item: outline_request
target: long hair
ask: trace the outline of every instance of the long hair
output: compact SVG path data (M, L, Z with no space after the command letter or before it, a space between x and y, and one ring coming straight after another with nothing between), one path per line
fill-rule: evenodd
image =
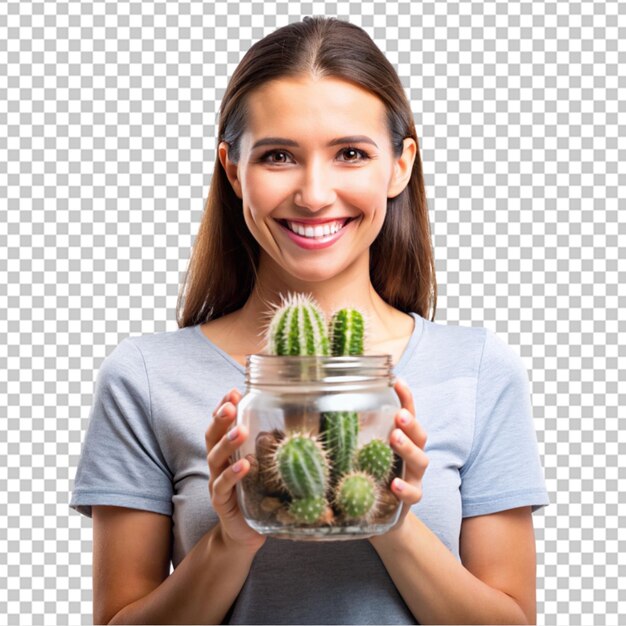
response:
M343 79L358 85L376 95L385 104L387 125L396 160L401 156L405 137L412 137L418 145L409 183L400 194L387 200L387 213L381 231L370 247L370 279L375 290L388 304L406 313L413 311L426 318L431 307L434 322L437 294L435 269L421 159L411 108L396 70L366 32L356 25L334 18L315 16L281 27L254 44L244 56L230 79L219 110L219 129L216 148L222 140L229 145L229 158L235 163L239 162L241 137L246 127L248 98L255 89L268 81L310 75ZM217 157L204 212L183 284L178 296L177 319L179 329L218 318L243 307L255 286L259 257L259 245L250 232L244 220L242 202L232 188L220 161Z

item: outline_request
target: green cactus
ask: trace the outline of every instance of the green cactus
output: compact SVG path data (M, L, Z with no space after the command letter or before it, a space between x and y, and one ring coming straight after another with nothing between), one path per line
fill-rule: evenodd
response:
M314 437L300 433L292 433L279 443L275 450L273 468L277 472L284 487L294 499L300 499L324 496L328 485L329 471L327 455L321 444Z
M379 483L384 483L388 480L393 469L393 451L389 445L384 441L380 439L374 438L358 450L355 457L355 468L368 473L374 477Z
M308 294L294 293L289 293L288 297L283 299L282 304L276 308L266 332L266 340L269 354L285 356L330 356L329 343L325 315L312 297Z
M383 440L375 439L358 449L359 420L357 412L351 411L322 412L319 438L310 433L291 432L276 444L268 458L266 483L287 492L291 498L287 511L292 519L300 523L313 524L320 522L325 514L332 516L328 503L346 519L371 521L378 512L386 495L384 485L393 471L393 451ZM311 295L290 293L275 310L266 331L267 353L282 356L350 356L363 354L365 327L363 315L355 308L344 308L335 312L328 325L323 312Z
M354 454L356 450L358 441L358 413L349 411L343 412L323 412L323 425L322 440L332 462L331 480L333 484L343 475L352 470Z
M323 496L313 496L305 498L294 499L289 506L288 511L297 521L308 524L312 524L319 520L324 513L327 505L326 500Z
M336 489L335 494L335 504L345 515L348 519L368 519L372 517L376 510L380 494L379 489L373 477L367 473L363 472L352 472L343 476Z
M343 475L352 470L353 460L357 445L359 425L358 413L351 412L325 412L322 416L322 426L325 444L333 464L332 480L333 484ZM342 308L334 313L329 324L329 334L332 356L342 356L359 355L363 354L364 330L363 315L355 308Z
M364 322L362 313L353 308L342 308L333 315L329 324L329 335L331 346L331 352L332 356L358 355L363 355L364 331Z

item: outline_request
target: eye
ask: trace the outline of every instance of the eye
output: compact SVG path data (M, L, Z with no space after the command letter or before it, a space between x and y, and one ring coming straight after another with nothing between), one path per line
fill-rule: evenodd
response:
M359 158L349 158L344 162L354 162L365 161L371 159L370 155L363 150L349 146L340 150L341 154L354 156L356 154ZM266 162L274 164L280 164L286 162L282 160L275 160L270 158L277 155L290 156L288 152L283 150L271 150L264 153L258 160L258 162Z
M278 161L270 160L269 156L270 157L276 155L287 155L288 153L284 151L280 150L273 150L266 152L259 158L259 162L264 162L279 163L283 161Z
M362 158L358 159L349 159L350 162L355 161L363 160L367 160L370 158L369 154L364 151L354 147L347 147L341 150L344 154L351 153L356 153Z

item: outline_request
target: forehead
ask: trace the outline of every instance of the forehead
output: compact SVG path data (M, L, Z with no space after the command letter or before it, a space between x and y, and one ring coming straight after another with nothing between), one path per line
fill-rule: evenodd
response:
M307 78L281 79L268 82L255 90L249 99L248 108L248 134L255 138L267 135L301 136L313 131L317 137L327 133L335 135L362 134L366 132L380 136L386 132L385 106L377 96L353 83L337 78Z

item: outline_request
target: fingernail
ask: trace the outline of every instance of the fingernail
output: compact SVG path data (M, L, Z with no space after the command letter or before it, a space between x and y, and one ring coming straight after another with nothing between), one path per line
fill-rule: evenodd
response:
M402 432L398 431L395 436L396 443L400 444L403 443L404 439L404 434L403 436Z
M404 487L401 480L397 478L395 479L394 480L394 486L397 491L403 491Z
M406 381L402 378L400 377L396 377L396 381L400 383L401 385L406 387L407 385Z
M238 436L239 432L238 427L234 427L233 429L229 431L228 435L228 439L232 441L233 440Z
M222 417L225 415L226 409L226 404L228 403L224 403L219 409L216 415L216 417Z
M237 473L238 472L242 469L242 462L240 461L239 461L232 466L232 468L233 472Z
M399 420L401 424L406 425L409 423L410 419L410 414L404 409L400 410L400 415Z

